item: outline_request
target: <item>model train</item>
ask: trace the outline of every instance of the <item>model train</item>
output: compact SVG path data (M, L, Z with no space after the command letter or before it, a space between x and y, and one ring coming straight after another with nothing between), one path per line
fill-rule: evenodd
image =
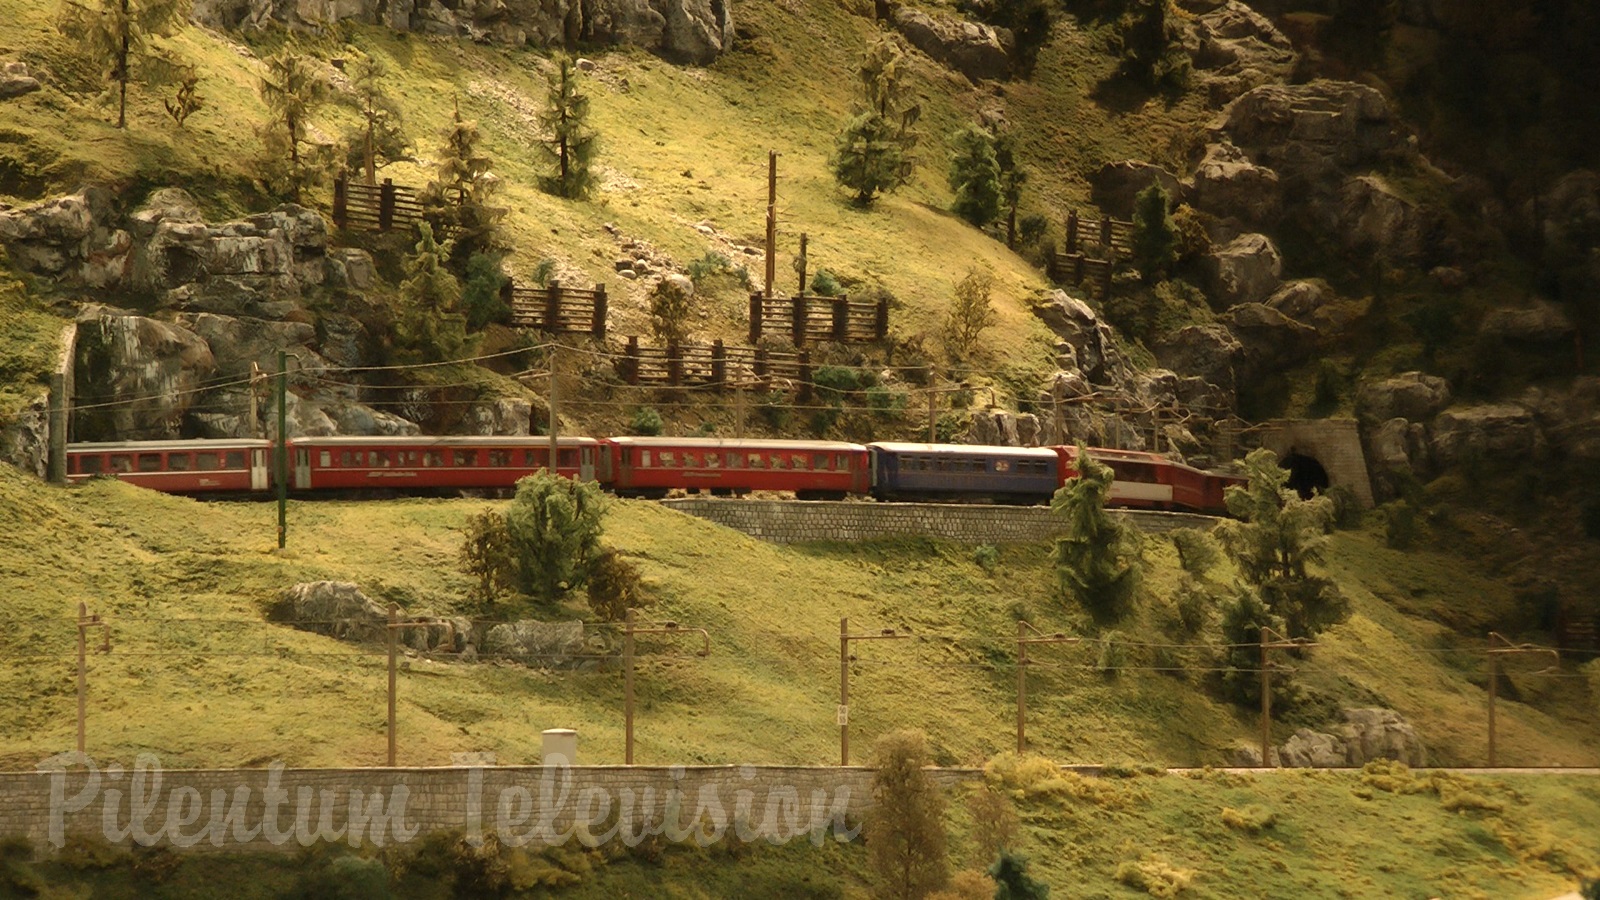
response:
M620 496L660 498L675 490L732 497L755 491L785 492L803 500L869 497L883 501L1045 503L1077 471L1075 446L1030 448L886 442L866 444L826 441L645 437L570 437L557 440L554 471L565 477L594 481ZM551 466L549 439L531 436L305 437L288 440L287 489L300 493L386 488L406 490L509 489L522 477ZM273 490L273 443L261 439L234 439L70 444L67 450L68 479L74 482L108 476L160 491L194 495L243 494ZM1090 454L1116 472L1109 499L1112 505L1225 514L1223 490L1242 478L1207 472L1149 453L1094 448Z

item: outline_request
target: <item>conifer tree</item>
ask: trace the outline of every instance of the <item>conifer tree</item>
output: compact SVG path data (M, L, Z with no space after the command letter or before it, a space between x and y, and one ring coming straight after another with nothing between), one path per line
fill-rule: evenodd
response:
M398 317L396 328L398 342L405 358L422 362L442 362L460 358L466 345L466 323L458 308L461 296L461 287L457 279L444 265L444 258L448 251L436 242L431 225L425 222L419 225L420 237L415 253L407 262L407 278L401 283L400 296L405 306Z
M855 203L869 206L879 193L892 191L908 182L915 166L912 151L917 141L914 125L920 117L920 106L909 102L909 88L904 79L904 57L898 46L888 39L880 39L870 46L858 72L860 92L857 114L849 120L837 139L831 167L838 184L855 191Z
M546 108L540 120L548 135L542 146L553 173L541 180L545 191L565 198L576 199L586 197L595 183L590 166L598 151L598 136L588 128L589 98L579 91L577 68L572 58L563 53L555 57L556 69L550 74Z
M951 210L974 226L981 228L993 221L999 215L1001 204L1001 171L995 151L995 139L989 132L974 125L968 125L953 137L948 182L955 194Z
M607 502L597 483L565 478L542 470L518 481L515 498L504 514L512 552L516 560L517 583L522 592L547 603L585 585L601 552L602 521Z
M1014 140L1009 134L1000 133L995 135L994 150L1000 173L1000 190L1002 207L1006 214L1006 242L1009 249L1016 249L1018 219L1018 210L1022 189L1028 178L1027 173L1021 169Z
M1136 195L1131 240L1131 259L1146 282L1163 280L1177 261L1179 253L1179 239L1175 223L1169 208L1169 196L1159 183L1154 183Z
M1099 623L1110 623L1120 620L1130 612L1139 577L1135 538L1122 523L1106 513L1105 506L1114 477L1113 470L1090 457L1084 445L1078 444L1076 454L1077 476L1068 480L1052 499L1051 511L1067 520L1067 533L1057 540L1052 556L1056 566L1059 585L1063 593L1078 600Z
M444 140L435 177L424 190L422 198L426 217L440 233L448 233L452 244L448 258L453 272L464 273L473 256L486 254L498 259L505 249L498 225L508 210L489 205L499 187L499 178L492 171L492 159L480 149L481 137L476 122L464 119L457 105L451 124L442 134Z
M61 31L76 42L84 52L105 66L105 78L118 89L118 128L126 127L126 105L128 85L135 77L135 69L142 66L165 68L163 61L145 54L151 37L170 35L181 25L190 10L188 0L101 0L97 3L84 3L68 0L63 5L58 24Z
M316 180L321 162L301 152L301 145L305 143L309 119L327 98L327 85L306 57L290 51L285 51L267 60L267 67L258 84L258 90L269 111L271 121L264 134L271 156L278 160L286 153L288 167L285 175L289 194L294 201L299 202L302 187Z
M363 121L360 144L362 165L368 184L376 183L377 160L381 155L387 161L392 160L406 145L400 108L383 88L389 74L386 65L379 59L362 53L355 59L349 71L353 91L350 99Z

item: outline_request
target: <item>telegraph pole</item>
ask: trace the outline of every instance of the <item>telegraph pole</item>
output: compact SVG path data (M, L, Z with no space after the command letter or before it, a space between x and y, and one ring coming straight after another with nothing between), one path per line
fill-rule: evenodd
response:
M849 716L849 642L854 641L894 639L908 639L910 634L898 634L892 629L885 629L876 634L850 635L848 628L848 617L840 620L840 699L837 714L837 720L840 730L840 766L849 766L848 722Z
M1311 647L1316 645L1301 639L1287 640L1267 626L1262 626L1260 632L1260 668L1262 701L1261 724L1261 767L1269 767L1271 711L1270 677L1271 665L1268 660L1268 651L1274 649L1290 649L1300 647ZM1272 637L1276 637L1278 641L1268 641Z
M1050 635L1046 635L1024 620L1019 620L1017 640L1018 648L1017 679L1017 751L1020 756L1025 750L1026 668L1028 664L1027 647L1032 644L1080 643L1080 639L1058 632ZM1039 636L1031 638L1027 637L1028 630Z
M776 271L776 208L777 162L778 155L776 151L769 151L768 194L765 242L765 269L764 292L766 298L772 298Z
M557 475L558 451L557 400L558 388L558 376L557 372L558 354L557 348L552 347L549 358L550 370L550 380L547 400L549 409L548 414L549 461L548 471L552 475Z
M676 622L668 621L655 628L640 629L635 626L636 609L629 608L625 617L624 648L625 765L633 765L634 729L634 662L635 657L634 636L641 634L678 634L697 633L702 636L704 643L699 655L704 657L710 654L709 634L704 628L687 628Z
M396 766L397 752L397 729L396 725L397 701L397 677L398 631L408 628L428 627L427 623L416 622L400 623L397 604L390 602L387 630L388 672L387 722L387 765L392 768Z
M286 516L288 461L286 434L286 417L287 373L286 368L287 352L280 349L278 356L279 367L277 389L277 445L275 449L275 475L278 517L277 545L280 550L286 548Z

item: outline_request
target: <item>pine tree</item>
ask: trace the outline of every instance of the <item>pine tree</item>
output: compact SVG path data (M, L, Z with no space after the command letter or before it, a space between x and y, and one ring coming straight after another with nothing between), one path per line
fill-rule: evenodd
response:
M63 6L58 24L61 31L76 42L85 53L106 66L106 80L118 88L118 128L126 128L126 107L128 84L135 78L135 69L142 66L165 67L161 60L145 55L151 37L169 35L179 27L189 14L188 0L102 0L95 6L68 0Z
M327 97L327 84L316 72L307 57L288 51L268 59L266 72L258 83L258 90L270 113L271 123L267 130L266 137L270 148L287 154L288 169L285 174L291 198L298 203L302 188L315 179L319 162L301 154L301 145L306 142L308 120Z
M598 484L566 478L541 470L518 481L515 497L505 515L512 551L517 561L517 582L522 591L540 601L551 602L568 592L584 586L601 551L602 519L607 505Z
M995 152L995 139L989 132L974 125L970 125L953 136L948 182L955 195L951 210L974 226L981 228L993 221L999 215L1001 203L1001 171Z
M1132 261L1146 282L1163 280L1177 261L1179 253L1179 240L1175 223L1170 211L1168 194L1159 183L1153 183L1136 196L1131 239L1131 251Z
M407 279L401 283L400 296L405 306L396 325L397 338L406 358L423 362L442 362L460 358L466 345L466 322L458 311L462 288L455 276L444 266L443 259L447 251L436 242L431 225L425 222L419 225L420 237L415 253L407 263Z
M443 142L435 177L424 190L421 198L427 218L441 234L448 232L452 246L448 258L453 271L463 274L474 255L487 254L497 258L505 249L498 225L508 210L489 205L501 183L492 170L493 160L479 148L482 138L475 122L463 118L457 105L451 124L442 132Z
M390 162L406 145L400 108L383 88L389 72L381 59L363 53L355 59L349 71L353 91L350 99L363 121L360 144L361 163L368 184L376 184L377 159L381 156Z
M1067 533L1057 540L1052 556L1056 566L1059 586L1063 593L1078 600L1098 622L1107 623L1118 621L1130 613L1139 578L1135 538L1122 523L1106 513L1105 506L1114 477L1111 469L1090 457L1085 447L1079 443L1076 452L1077 475L1066 482L1051 501L1052 512L1067 519Z
M858 71L860 111L847 122L837 139L831 167L838 184L855 191L855 203L869 206L878 194L895 190L909 181L916 164L912 152L918 138L913 129L920 116L920 106L908 102L909 88L904 81L904 57L898 46L888 39L880 39L870 46Z
M1000 190L1002 206L1006 213L1006 242L1009 249L1016 249L1018 212L1022 190L1028 178L1027 173L1021 169L1014 140L1009 134L996 134L994 147L996 159L1000 172Z
M875 765L872 793L875 804L867 813L864 828L870 865L878 877L875 895L886 900L919 900L945 884L949 879L946 840L943 826L944 798L925 770L932 763L922 732L900 731L883 736L875 746Z
M561 197L576 199L586 197L595 183L590 166L598 151L598 136L588 128L589 98L579 91L577 69L571 57L559 53L555 58L556 68L550 75L546 109L539 119L549 136L541 146L554 173L541 179L544 190Z

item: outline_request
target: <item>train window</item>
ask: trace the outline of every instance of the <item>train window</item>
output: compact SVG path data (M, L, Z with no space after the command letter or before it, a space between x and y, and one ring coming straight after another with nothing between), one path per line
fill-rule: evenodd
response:
M740 453L736 451L728 453L726 459L728 467L734 469L743 468L744 464L744 456Z
M701 458L700 454L688 451L683 452L683 466L686 468L701 468Z
M201 471L216 471L219 467L219 458L217 453L213 452L201 452L196 454L196 468Z
M399 454L401 464L410 467L416 467L418 460L418 452L414 451L401 451Z
M770 468L777 470L788 469L788 462L782 453L773 453L770 459Z
M640 449L640 467L651 467L652 463L651 459L652 455L650 450L646 449Z
M324 450L320 452L319 463L322 468L331 468L331 451Z
M167 460L167 468L171 471L186 471L190 470L192 457L189 453L169 453Z
M789 461L792 468L797 471L805 471L808 467L808 456L799 453L790 455Z
M664 467L673 467L677 465L675 452L670 451L661 451L658 453L659 461L659 466Z
M341 452L340 457L340 466L348 468L357 466L358 464L355 454L352 451L346 450Z
M443 456L442 452L437 450L429 450L422 453L422 465L425 467L440 467L444 465Z
M1154 483L1158 481L1157 474L1154 466L1143 464L1119 464L1116 468L1116 477L1121 480L1145 483Z
M244 469L246 466L246 455L244 451L239 450L237 451L226 451L224 458L224 468L229 469Z
M488 464L492 467L506 467L510 465L510 451L506 450L490 450L488 454Z
M79 467L78 470L80 474L87 474L91 475L98 474L102 471L102 458L98 456L84 456L78 458Z
M705 454L704 461L704 467L708 469L716 469L722 467L722 455L714 451L709 451Z
M850 467L849 464L849 458L847 454L840 453L834 455L834 468L839 471L848 471Z
M752 469L761 469L766 468L766 460L761 454L752 452L747 455L748 467Z
M558 466L563 467L577 467L579 464L579 453L577 449L560 449L558 452Z
M132 456L125 454L115 454L110 457L110 470L115 473L122 473L132 471Z
M473 467L476 463L476 451L469 449L457 449L452 451L453 465L457 467Z
M825 471L829 469L829 455L824 453L820 453L812 455L812 468L821 471Z
M154 453L144 453L136 455L138 472L144 473L153 472L158 472L162 470L162 459L160 454Z

